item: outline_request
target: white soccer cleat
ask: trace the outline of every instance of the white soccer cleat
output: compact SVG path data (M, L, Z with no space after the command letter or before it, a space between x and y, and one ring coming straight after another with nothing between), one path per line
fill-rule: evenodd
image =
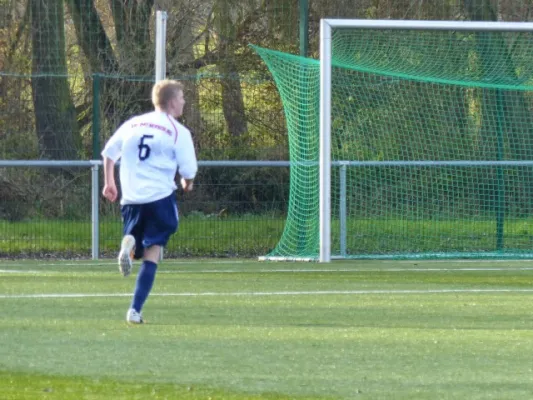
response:
M118 258L119 268L120 271L124 277L128 276L131 272L133 263L133 254L135 246L135 238L131 235L125 235L122 240L121 247Z
M135 309L131 308L130 308L127 313L126 320L128 323L135 324L140 324L144 323L141 313L137 312Z

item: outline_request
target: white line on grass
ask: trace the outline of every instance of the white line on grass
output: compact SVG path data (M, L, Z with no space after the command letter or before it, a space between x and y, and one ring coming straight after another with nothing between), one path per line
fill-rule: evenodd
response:
M10 273L27 274L37 274L42 272L44 271L26 270L6 270L0 269L0 273L4 273L8 274Z
M378 260L371 260L371 262L380 262L384 264L412 264L414 265L438 263L454 263L458 264L469 263L512 263L531 262L533 259L456 259L434 260ZM247 259L243 260L174 260L168 259L163 262L162 266L167 265L171 266L190 265L198 264L199 265L236 265L255 262L256 260ZM82 267L99 266L116 266L118 262L89 262L81 260L78 262L68 262L64 263L58 262L49 263L45 262L39 264L40 268L63 266L78 266ZM336 269L338 268L322 269L309 268L301 269L292 268L280 269L262 268L261 271L269 272L272 271L323 271L328 272L330 271L337 272L351 271L355 269L350 268ZM4 264L10 267L25 267L32 264L22 263L14 263L4 262L0 260L0 265ZM359 260L356 259L344 261L364 266L370 260ZM390 270L406 270L394 268ZM455 269L445 269L444 270L457 270ZM375 269L379 271L384 269ZM2 272L8 270L0 270ZM481 269L486 270L491 268Z
M455 271L460 272L513 271L532 271L533 267L523 267L469 268L363 268L314 269L241 269L209 269L205 270L201 269L175 270L165 270L163 265L158 272L158 274L221 274L258 273L262 274L275 273L346 273L389 272L451 272ZM44 275L68 273L103 272L106 271L92 271L88 269L63 271L55 270L47 270L44 268L41 270L16 270L0 269L0 274L40 274ZM114 269L107 272L116 273Z
M174 274L214 273L323 273L330 272L334 273L345 272L357 273L366 272L423 272L428 271L437 272L441 271L445 272L450 271L528 271L533 270L533 267L520 267L516 268L512 267L508 268L503 267L493 268L371 268L361 268L321 269L266 269L244 270L235 269L231 270L191 270L159 271L157 273Z
M246 263L255 262L255 260L194 260L190 261L186 260L165 260L163 265L177 265L200 264L204 265L209 264L241 264ZM112 262L91 262L81 261L79 262L72 262L60 263L56 262L52 263L43 262L39 264L42 268L50 267L63 266L116 266L118 265L116 261ZM0 264L6 264L11 267L24 267L32 264L30 263L14 263L4 262L0 261Z
M162 297L188 297L217 296L221 297L254 296L295 296L318 295L355 295L378 294L436 294L459 293L533 293L533 288L531 289L457 289L401 290L344 290L334 291L283 291L261 292L207 292L159 293L152 293L151 296ZM130 297L132 293L102 293L98 294L90 293L50 293L48 294L16 294L10 295L6 294L0 295L0 299L30 299L35 298L39 299L54 298L93 298L116 297Z

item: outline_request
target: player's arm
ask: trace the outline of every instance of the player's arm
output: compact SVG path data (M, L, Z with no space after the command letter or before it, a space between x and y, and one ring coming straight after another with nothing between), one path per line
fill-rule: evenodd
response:
M176 150L178 165L178 171L181 177L181 186L185 192L190 192L193 188L193 184L198 168L195 150L194 147L190 132L188 130L180 135L179 139L179 146Z
M115 161L108 157L104 156L103 158L104 176L104 187L102 193L105 198L112 202L116 200L118 195L118 191L116 185L114 175L114 171Z
M191 179L181 178L180 185L181 183L182 188L185 192L189 192L192 191L193 187L194 179Z
M117 199L118 193L115 181L114 172L114 168L116 163L121 156L122 149L123 135L127 127L127 123L124 123L112 136L106 144L102 152L104 173L104 187L102 193L104 197L113 202Z

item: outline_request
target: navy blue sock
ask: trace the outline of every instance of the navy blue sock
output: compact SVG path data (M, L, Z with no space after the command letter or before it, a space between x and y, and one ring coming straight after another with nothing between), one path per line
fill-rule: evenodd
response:
M138 312L140 312L152 288L155 278L157 268L157 264L150 261L144 261L141 266L137 277L136 286L131 307Z

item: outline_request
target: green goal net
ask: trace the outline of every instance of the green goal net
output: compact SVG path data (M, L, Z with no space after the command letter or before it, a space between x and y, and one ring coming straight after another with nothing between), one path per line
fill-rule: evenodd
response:
M501 32L460 30L360 29L333 29L331 40L331 258L376 258L529 257L533 256L533 85L533 35L529 32ZM254 46L272 74L283 103L288 128L291 165L291 187L286 226L278 244L266 258L318 259L319 246L320 61Z

